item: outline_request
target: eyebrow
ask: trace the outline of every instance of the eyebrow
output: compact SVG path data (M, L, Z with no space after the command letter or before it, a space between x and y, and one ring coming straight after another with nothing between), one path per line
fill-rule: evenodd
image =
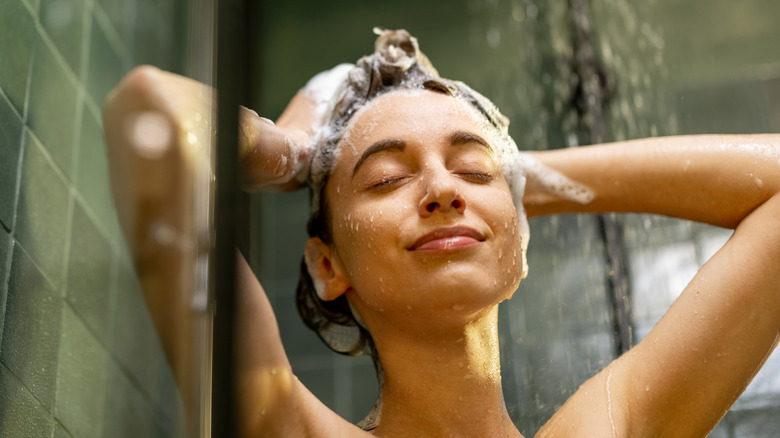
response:
M406 147L406 143L402 140L398 139L385 139L387 140L382 140L373 144L364 151L354 167L352 176L354 176L363 163L371 156L381 152L394 151L404 151Z
M400 152L405 150L406 144L403 140L397 139L384 139L373 144L365 150L353 168L352 176L354 177L358 170L369 157L381 152ZM492 156L493 150L489 143L482 137L471 132L458 130L454 132L450 135L450 145L457 146L475 143L486 148Z
M480 136L470 132L466 131L459 131L454 132L450 137L450 143L454 146L467 144L471 143L475 143L480 145L484 147L489 150L492 155L493 150L489 143L485 139Z

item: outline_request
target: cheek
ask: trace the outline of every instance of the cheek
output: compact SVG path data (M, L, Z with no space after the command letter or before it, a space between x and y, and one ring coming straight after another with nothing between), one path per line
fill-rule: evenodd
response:
M380 272L388 257L397 244L398 228L398 210L364 205L346 210L334 218L334 241L349 275L355 280L365 275Z
M491 204L491 226L500 242L497 257L497 267L500 271L500 277L504 282L503 286L517 285L522 277L525 257L518 215L510 195L507 193L500 196L493 197L497 202Z

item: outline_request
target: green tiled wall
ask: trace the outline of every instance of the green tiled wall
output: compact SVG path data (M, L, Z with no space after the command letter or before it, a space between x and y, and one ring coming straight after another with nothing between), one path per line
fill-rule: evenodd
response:
M106 94L134 64L153 61L165 68L176 70L183 50L179 49L185 2L178 0L5 0L0 3L0 229L0 437L169 437L182 433L181 402L150 319L121 236L111 201L100 109Z

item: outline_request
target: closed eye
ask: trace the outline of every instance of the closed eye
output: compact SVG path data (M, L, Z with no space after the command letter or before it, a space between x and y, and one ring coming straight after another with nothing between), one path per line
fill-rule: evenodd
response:
M394 185L399 183L406 179L405 177L399 177L397 178L391 178L385 179L378 183L369 186L369 190L378 190L382 189L389 188Z
M477 172L463 172L457 174L463 178L474 182L485 183L491 182L493 180L493 176L489 174Z

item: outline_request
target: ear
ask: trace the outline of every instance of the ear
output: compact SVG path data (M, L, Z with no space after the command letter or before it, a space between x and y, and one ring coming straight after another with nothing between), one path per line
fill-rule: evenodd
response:
M322 300L329 301L336 299L348 290L351 286L339 259L327 244L317 237L313 237L308 240L305 246L304 253L304 258L309 274L312 279L315 289L318 295Z

